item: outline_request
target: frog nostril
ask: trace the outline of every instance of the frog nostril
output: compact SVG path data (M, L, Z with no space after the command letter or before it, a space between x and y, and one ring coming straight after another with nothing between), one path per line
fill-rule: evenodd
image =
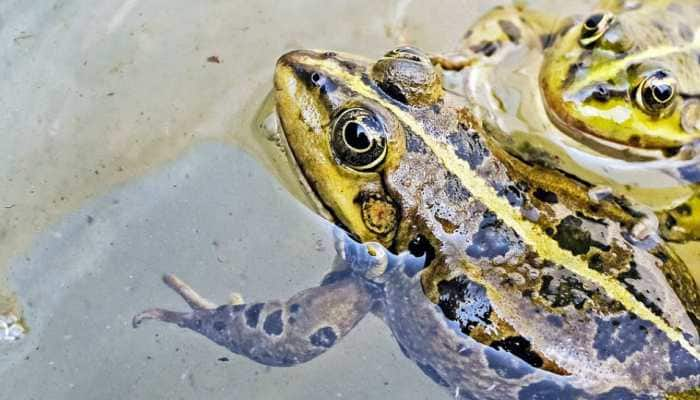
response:
M601 85L598 85L592 92L592 97L597 100L603 102L607 102L610 98L610 91L605 86Z

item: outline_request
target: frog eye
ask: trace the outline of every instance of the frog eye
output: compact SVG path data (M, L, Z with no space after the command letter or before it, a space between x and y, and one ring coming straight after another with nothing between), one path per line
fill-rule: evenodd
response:
M606 33L614 21L615 19L613 14L609 13L599 13L589 16L583 24L581 30L581 34L579 42L583 47L588 47L595 43L598 39Z
M333 152L340 163L359 171L371 170L381 164L387 155L387 138L385 126L373 112L363 108L350 108L338 115L333 123L331 134L331 145Z
M649 114L657 115L669 109L673 105L677 92L676 90L677 82L667 71L659 70L646 77L639 85L636 89L635 94L635 101L638 107Z

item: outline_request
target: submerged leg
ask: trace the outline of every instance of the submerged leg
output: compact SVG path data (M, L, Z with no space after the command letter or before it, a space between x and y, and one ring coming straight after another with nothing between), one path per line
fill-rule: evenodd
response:
M153 319L176 324L200 333L235 353L243 355L259 363L274 366L289 366L307 361L323 353L349 332L370 310L372 297L366 283L352 274L326 285L303 290L285 302L275 301L260 303L216 306L196 293L193 289L172 274L164 277L165 283L179 294L192 308L192 312L177 312L155 308L136 315L132 321L135 328L145 320Z

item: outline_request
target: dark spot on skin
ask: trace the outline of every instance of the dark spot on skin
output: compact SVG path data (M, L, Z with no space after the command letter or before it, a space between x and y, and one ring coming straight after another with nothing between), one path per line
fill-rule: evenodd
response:
M257 326L259 319L260 313L264 307L264 303L256 303L249 306L246 310L244 314L246 321L246 323L249 327L254 328Z
M506 35L511 42L518 44L522 36L520 29L512 22L507 20L498 20L498 24L502 30Z
M468 336L473 328L480 325L487 326L491 324L489 317L492 309L485 290L483 287L469 280L466 277L460 276L451 280L439 282L438 287L439 296L438 301L438 305L442 311L446 318L459 323L461 331Z
M507 379L519 379L533 372L533 368L518 357L514 357L510 354L489 348L485 348L485 354L489 367L495 371L500 377Z
M696 375L700 375L700 361L687 352L678 342L672 342L669 346L669 356L673 378L685 378Z
M629 263L629 269L619 274L617 278L637 300L643 304L658 317L663 317L663 312L659 306L637 289L634 283L629 280L641 280L636 263L633 261Z
M544 34L540 35L540 42L544 50L550 47L554 44L554 43L556 39L556 35L551 33L546 33L548 34Z
M505 255L511 247L513 243L509 234L510 228L506 227L501 220L496 217L491 211L485 213L480 225L479 229L473 237L471 243L466 250L467 255L473 258L492 258Z
M519 358L534 368L540 368L543 364L543 360L537 353L532 350L530 341L521 336L512 336L501 340L494 341L490 346L497 350L502 350L511 354Z
M289 309L290 313L296 314L297 313L301 310L301 305L297 303L293 303L295 304L290 305Z
M266 333L270 335L279 336L283 331L282 310L277 310L267 316L265 320L263 325L263 329Z
M674 209L675 212L682 216L691 216L692 212L691 208L688 204L684 203Z
M645 214L633 208L632 204L630 202L627 198L620 196L612 196L610 199L627 213L631 216L637 218L641 218L645 217Z
M424 154L428 153L426 149L425 144L422 139L415 135L407 132L406 136L407 150L412 153Z
M557 232L553 237L559 244L561 248L571 251L575 255L580 255L588 253L592 244L591 233L581 228L582 224L582 220L573 216L567 216L561 221L557 227Z
M459 131L449 136L450 143L454 146L456 155L461 159L467 161L471 169L476 169L490 153L485 147L477 133L471 132L465 127Z
M560 279L555 282L553 277L549 275L542 276L542 284L540 288L540 296L550 301L551 307L557 308L572 305L577 309L582 309L585 302L589 299L590 295L584 288L581 282L575 276L569 276Z
M653 325L647 321L634 319L627 315L609 320L605 320L600 318L596 318L597 328L593 345L597 352L597 358L600 360L606 360L611 357L615 357L618 361L623 362L630 356L639 351L643 351L647 343L647 339L648 331ZM639 329L640 324L647 329Z
M441 386L445 387L449 387L449 383L445 380L439 374L435 369L435 368L430 365L417 362L418 367L429 377L435 382Z
M600 253L596 253L591 256L588 261L588 267L601 273L604 269L604 264L603 259Z
M323 327L318 330L309 337L309 340L312 345L318 347L330 348L334 345L337 339L337 335L334 330L330 327Z
M408 101L404 93L402 92L401 88L393 83L387 82L379 82L379 87L383 90L386 95L399 102L403 104L408 104Z
M585 392L568 384L561 386L556 382L551 380L543 380L531 384L521 389L518 395L518 400L550 400L554 399L561 400L578 400L584 398Z
M482 41L478 45L470 46L470 50L478 54L483 54L487 57L491 57L495 54L499 47L499 43L492 41Z
M213 327L216 331L221 332L226 328L226 323L223 321L216 321L213 323Z
M86 217L86 221L88 224L92 224L94 221L94 217L93 217L89 215Z
M535 198L539 199L539 200L547 203L554 204L558 203L558 198L557 194L546 190L541 188L537 188L534 192L533 194Z
M446 180L445 190L449 199L457 203L463 202L471 197L470 193L464 186L458 178L452 173L448 173Z
M505 196L511 206L516 207L521 207L524 203L524 198L522 192L514 185L510 185L503 187L498 190L498 196Z

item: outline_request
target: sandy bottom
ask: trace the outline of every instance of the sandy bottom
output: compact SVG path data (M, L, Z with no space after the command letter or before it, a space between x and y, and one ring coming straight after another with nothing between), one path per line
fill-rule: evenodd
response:
M159 280L162 273L173 272L211 299L224 304L233 290L240 292L247 302L289 297L297 291L317 284L330 266L334 253L329 227L295 200L248 155L223 144L202 144L189 151L176 162L92 200L38 237L25 257L13 264L11 283L24 297L31 330L26 338L16 343L0 364L1 397L23 399L153 399L157 398L226 399L433 398L449 397L401 353L386 326L371 315L331 351L306 364L292 368L268 368L231 353L196 333L158 322L145 323L138 330L130 326L131 316L146 308L156 306L185 311L187 306Z

